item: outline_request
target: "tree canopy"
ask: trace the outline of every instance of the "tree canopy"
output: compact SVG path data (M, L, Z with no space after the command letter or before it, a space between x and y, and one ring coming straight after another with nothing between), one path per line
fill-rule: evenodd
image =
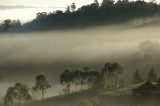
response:
M151 16L159 16L160 7L159 4L158 4L153 1L148 2L144 1L139 1L141 0L135 1L123 0L119 0L115 2L114 0L103 0L101 4L96 0L92 3L87 5L85 5L79 8L75 8L77 7L75 3L71 3L73 4L67 6L65 11L57 10L53 12L47 13L45 12L37 13L37 17L31 21L24 24L20 27L18 31L30 31L45 30L54 29L73 28L86 26L105 25L114 24L118 24L126 22L129 20L133 19L146 17ZM5 24L1 24L0 29L4 29L4 31L8 31L10 25L10 21L6 19L3 23Z
M148 75L148 79L147 80L151 82L157 82L158 80L158 78L153 68L152 68L149 73Z
M133 83L140 83L144 81L141 75L139 70L138 70L134 73L133 78Z
M13 103L20 103L26 101L31 100L31 95L29 93L29 89L26 85L19 83L17 83L13 86L15 87L9 87L5 96L4 101L4 105L8 106L9 105L13 105Z
M37 90L41 91L42 97L43 100L44 98L44 94L45 94L47 89L50 88L51 88L51 86L48 81L46 76L42 74L38 75L37 75L35 79L35 87L34 85L33 90Z

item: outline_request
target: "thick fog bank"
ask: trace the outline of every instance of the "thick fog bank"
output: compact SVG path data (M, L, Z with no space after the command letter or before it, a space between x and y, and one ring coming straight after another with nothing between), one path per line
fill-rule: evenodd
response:
M160 49L160 33L159 26L135 27L128 27L122 25L120 26L97 27L78 30L53 31L36 33L15 33L1 34L0 39L0 77L1 83L4 83L4 87L0 89L6 89L5 86L7 87L10 83L21 82L28 83L30 86L34 80L34 78L37 74L44 73L49 79L52 85L59 84L59 75L66 67L70 67L73 69L86 66L91 68L91 69L100 71L103 66L106 62L118 62L124 67L127 78L131 78L131 73L138 69L144 73L144 76L151 68L155 68L156 72L158 73L160 69L159 62L160 64L160 57L159 53ZM136 26L136 24L132 26Z

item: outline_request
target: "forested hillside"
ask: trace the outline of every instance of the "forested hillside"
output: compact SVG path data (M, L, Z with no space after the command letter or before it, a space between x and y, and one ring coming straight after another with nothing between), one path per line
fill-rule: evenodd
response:
M95 2L91 4L82 6L83 7L77 8L76 9L76 5L77 4L73 3L72 4L67 6L65 11L57 10L53 12L49 13L45 12L37 13L37 17L31 21L26 23L22 25L18 19L17 21L8 19L3 22L0 27L1 31L31 31L42 30L61 29L75 28L91 26L103 25L107 25L120 24L128 21L133 19L142 18L146 17L159 16L160 5L155 2L157 1L153 1L147 2L138 0L138 1L119 0L116 2L112 0L103 0L101 4L96 0L95 1Z

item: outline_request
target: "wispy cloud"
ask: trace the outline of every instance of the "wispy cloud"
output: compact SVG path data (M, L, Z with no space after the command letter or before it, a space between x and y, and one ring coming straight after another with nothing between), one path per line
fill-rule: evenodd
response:
M18 9L31 8L49 8L60 9L64 9L66 7L39 7L31 6L17 5L12 5L14 6L8 5L0 5L0 10L13 9Z
M14 6L8 5L0 5L0 9L4 9L2 10L9 9L17 9L30 8L34 8L36 7L30 6L18 5L12 5Z

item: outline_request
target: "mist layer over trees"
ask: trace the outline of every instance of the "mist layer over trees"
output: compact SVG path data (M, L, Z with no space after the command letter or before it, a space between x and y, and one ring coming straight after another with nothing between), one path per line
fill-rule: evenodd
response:
M1 33L0 40L0 79L2 87L2 93L4 105L17 105L25 103L30 103L29 106L38 106L34 104L50 106L56 104L62 106L104 106L108 104L112 106L117 106L116 101L120 104L117 105L124 106L142 104L144 100L149 100L143 97L154 97L150 99L155 105L159 105L159 104L156 98L160 96L160 71L160 58L159 54L160 50L159 23L159 5L153 1L148 2L142 1L132 1L130 2L126 0L115 2L111 0L105 0L101 3L95 0L95 2L89 5L83 6L78 9L77 10L75 2L68 6L64 12L59 10L52 13L45 13L47 12L37 13L36 19L22 25L20 20L14 20L6 19L0 26L1 31L6 33ZM66 30L60 30L48 31L52 29L68 29ZM40 101L36 102L37 93ZM152 104L147 105L149 101L147 101L146 106L153 106ZM128 101L121 103L122 99ZM27 34L23 32L28 31ZM11 33L13 32L20 32L18 33ZM63 100L64 104L61 104ZM141 102L137 100L142 100Z
M159 38L159 28L154 26L143 27L137 28L127 28L124 26L113 26L109 27L103 27L91 28L83 30L74 30L63 31L36 33L22 33L14 34L16 33L8 34L3 34L0 40L1 44L0 48L1 48L0 56L1 56L0 64L1 74L1 82L5 85L1 89L4 91L8 86L20 81L26 82L30 85L33 85L33 82L35 75L43 73L48 76L51 86L57 85L59 86L59 75L63 72L65 68L69 67L74 70L78 68L84 67L88 67L95 71L99 71L103 68L104 63L109 62L113 63L116 62L121 64L125 68L122 76L127 77L127 82L132 82L132 76L136 70L139 70L140 76L138 82L142 80L146 80L148 76L147 74L152 67L155 71L155 73L159 74L159 61L160 63L159 56L160 45L158 40ZM50 97L59 93L54 88L58 89L62 88L54 87L48 91ZM115 30L119 32L115 32Z

